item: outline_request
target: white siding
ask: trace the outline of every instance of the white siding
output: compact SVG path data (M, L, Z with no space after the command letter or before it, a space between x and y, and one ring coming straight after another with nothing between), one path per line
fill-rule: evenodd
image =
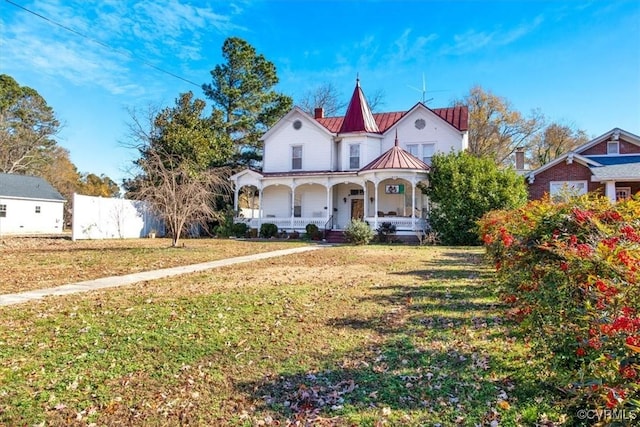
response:
M6 217L0 217L0 235L5 234L35 234L39 233L50 234L61 233L63 230L63 202L46 201L4 198L0 198L0 205L6 205ZM40 207L40 212L36 213L36 206Z
M294 115L268 136L264 143L263 172L287 172L292 171L292 146L302 146L302 171L310 171L331 170L333 157L331 151L334 144L331 135L319 128L317 124L311 122L305 117L301 115ZM299 119L302 125L297 131L292 124Z
M315 218L326 217L326 211L325 207L327 202L326 188L320 185L303 185L296 188L296 196L301 196L301 201L302 211L301 216L307 218Z
M363 135L356 135L352 136L348 135L343 138L341 144L341 170L345 171L352 170L350 167L350 145L356 144L360 144L360 165L358 169L362 168L382 154L381 147L381 140L380 138Z
M462 133L447 123L434 113L425 109L417 109L402 119L397 126L397 132L399 145L406 150L408 145L417 144L435 143L435 153L448 153L452 151L458 152L466 147L466 139ZM382 151L386 151L394 145L396 135L395 131L389 132L385 135ZM425 127L421 129L416 128L415 123L419 119L425 120Z
M291 196L289 187L282 185L278 186L270 186L265 188L263 192L262 205L264 222L268 222L269 217L291 217Z

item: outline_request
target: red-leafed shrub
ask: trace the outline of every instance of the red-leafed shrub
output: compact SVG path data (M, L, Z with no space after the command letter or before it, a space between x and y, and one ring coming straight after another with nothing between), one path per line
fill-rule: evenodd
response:
M523 332L531 341L538 356L550 364L544 380L552 382L567 393L575 406L637 410L640 405L640 193L633 198L612 205L605 197L587 196L556 203L547 198L530 202L521 209L489 212L478 222L480 236L497 270L497 276L504 302L509 305L508 314L518 322Z

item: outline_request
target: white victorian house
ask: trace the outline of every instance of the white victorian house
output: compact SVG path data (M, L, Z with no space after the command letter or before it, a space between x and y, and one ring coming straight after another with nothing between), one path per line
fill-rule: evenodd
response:
M428 202L418 185L428 183L430 159L434 153L465 150L468 143L468 109L464 106L432 110L420 102L407 111L372 114L358 80L344 117L324 117L322 108L317 108L313 117L296 106L263 135L264 147L262 171L247 169L230 177L235 187L234 209L242 215L235 220L247 222L252 228L259 228L264 223L274 223L283 231L304 231L307 224L314 223L321 230L342 230L353 218L363 219L375 230L383 221L395 224L398 235L412 235L417 231L424 230L428 213Z

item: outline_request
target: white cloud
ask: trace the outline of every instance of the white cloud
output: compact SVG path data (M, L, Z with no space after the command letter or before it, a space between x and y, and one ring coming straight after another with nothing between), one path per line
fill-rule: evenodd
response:
M209 47L205 42L212 34L220 34L243 29L233 23L232 18L242 8L236 3L229 5L225 2L215 3L220 10L183 3L177 0L150 0L138 1L94 0L78 1L42 0L32 4L24 4L26 8L46 18L41 18L15 7L10 16L3 17L3 60L11 61L12 68L27 70L37 69L40 73L67 79L74 85L99 85L113 94L121 94L137 87L134 93L142 91L144 85L132 69L143 68L143 63L150 63L159 68L176 74L190 62L201 60L206 54Z
M424 36L419 36L414 39L411 38L412 29L405 29L401 35L394 41L389 53L389 61L395 64L399 64L414 60L422 57L426 54L427 46L439 37L435 34L431 34Z
M441 53L450 54L462 54L471 53L482 49L486 47L499 46L505 46L515 42L533 32L545 21L542 15L538 15L530 22L523 23L513 28L506 30L499 28L489 31L478 31L474 29L470 29L461 34L454 34L453 39L454 43L443 48Z

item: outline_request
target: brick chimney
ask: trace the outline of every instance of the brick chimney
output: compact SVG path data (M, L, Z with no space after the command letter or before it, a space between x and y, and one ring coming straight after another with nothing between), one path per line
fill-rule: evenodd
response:
M515 166L516 170L524 170L525 156L525 155L524 151L522 147L517 147L515 153Z
M317 108L315 108L314 113L314 118L317 119L324 118L324 109L321 107Z

